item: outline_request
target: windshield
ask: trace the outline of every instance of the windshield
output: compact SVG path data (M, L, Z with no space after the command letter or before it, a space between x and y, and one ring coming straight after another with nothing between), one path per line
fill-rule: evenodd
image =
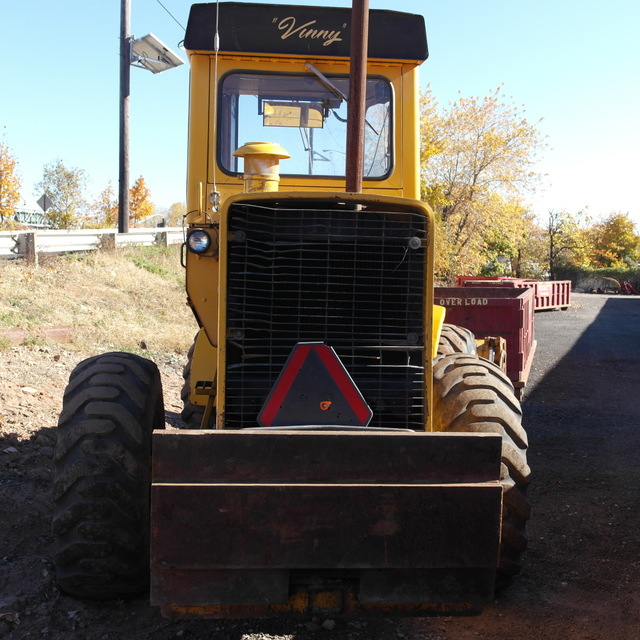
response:
M225 171L235 174L243 172L243 160L232 155L235 150L248 142L274 142L285 148L292 158L281 161L280 172L285 175L345 177L347 108L346 97L349 93L349 78L344 76L330 76L326 78L320 74L286 75L233 72L223 78L219 105L218 146L220 164ZM391 88L389 82L380 78L367 78L364 169L363 178L380 179L387 177L391 168Z

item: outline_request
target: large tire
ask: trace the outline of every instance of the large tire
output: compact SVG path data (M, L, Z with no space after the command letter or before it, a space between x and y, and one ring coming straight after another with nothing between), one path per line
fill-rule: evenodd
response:
M164 413L160 375L154 362L126 353L108 353L82 361L72 372L64 397L58 428L58 440L55 452L54 505L52 528L54 539L54 560L59 588L72 596L93 599L111 599L131 597L149 590L149 509L152 430L164 428Z
M500 557L496 575L496 589L503 589L521 569L521 557L527 546L526 525L530 512L526 494L531 472L526 460L527 436L521 424L522 414L520 404L515 396L512 384L500 368L488 361L477 356L462 354L452 354L434 360L434 428L440 431L459 432L498 433L502 438L501 482L503 486L503 506Z
M445 323L443 324L437 349L438 356L456 353L471 354L477 354L476 344L474 335L470 330L460 326Z

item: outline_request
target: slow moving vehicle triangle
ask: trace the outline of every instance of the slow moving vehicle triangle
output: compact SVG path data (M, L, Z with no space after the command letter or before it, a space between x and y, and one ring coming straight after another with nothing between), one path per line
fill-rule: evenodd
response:
M259 425L265 427L304 425L351 426L367 426L372 418L372 412L334 350L322 342L316 343L298 343L293 349L263 407L258 416Z

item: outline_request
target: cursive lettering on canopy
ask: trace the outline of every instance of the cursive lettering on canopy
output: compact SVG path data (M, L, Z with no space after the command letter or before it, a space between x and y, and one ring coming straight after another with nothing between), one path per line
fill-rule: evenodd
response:
M338 30L319 29L315 27L317 20L312 20L298 26L295 16L290 16L281 20L277 23L277 27L282 33L280 37L283 40L296 35L299 39L305 39L324 40L323 46L327 46L335 42L342 42L341 36L342 32Z

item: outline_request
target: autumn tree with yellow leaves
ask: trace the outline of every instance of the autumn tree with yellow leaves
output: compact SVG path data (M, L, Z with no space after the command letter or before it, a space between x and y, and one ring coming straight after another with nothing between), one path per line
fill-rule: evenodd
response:
M449 279L459 273L480 273L491 260L491 252L500 251L495 255L508 260L519 255L526 242L528 230L535 223L523 203L525 194L536 186L539 178L534 169L538 151L544 146L542 137L536 126L527 121L521 108L507 103L500 87L483 98L461 96L446 108L440 108L430 89L421 96L421 196L435 211L438 228L436 260L436 271L439 277Z
M110 181L107 186L100 194L92 207L96 222L102 226L109 227L117 226L118 220L118 199L113 186Z
M602 221L594 224L589 231L592 244L592 266L596 268L622 268L635 267L640 259L640 237L636 234L634 222L625 214L619 213L612 213Z
M167 226L171 227L174 226L178 227L184 225L184 219L187 212L185 203L181 202L177 202L172 204L169 209L166 220Z
M147 187L143 177L141 175L129 190L129 197L130 219L135 226L154 213L154 205L150 199L151 195L150 191Z
M594 222L581 211L577 216L564 211L549 211L545 227L547 239L549 270L553 279L558 268L569 266L582 270L605 269L622 269L635 268L640 260L640 237L637 233L635 224L628 214L613 213Z
M21 179L17 172L17 162L10 150L4 143L0 143L0 225L4 226L10 223L13 219L20 197Z
M147 187L144 179L141 175L135 182L129 190L129 198L130 220L134 225L138 225L141 221L153 215L154 211L154 206L150 199L150 191ZM100 194L95 202L92 206L92 209L96 222L103 226L110 227L116 226L118 222L119 203L114 187L110 181L107 186Z

